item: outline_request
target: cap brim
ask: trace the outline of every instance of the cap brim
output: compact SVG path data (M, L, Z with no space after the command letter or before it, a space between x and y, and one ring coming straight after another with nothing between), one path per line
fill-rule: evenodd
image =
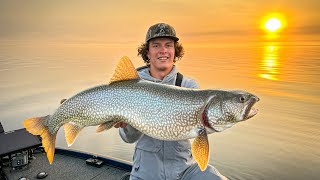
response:
M179 38L171 36L159 36L151 38L145 41L148 42L153 39L165 37L172 39L175 41L178 41L179 39Z

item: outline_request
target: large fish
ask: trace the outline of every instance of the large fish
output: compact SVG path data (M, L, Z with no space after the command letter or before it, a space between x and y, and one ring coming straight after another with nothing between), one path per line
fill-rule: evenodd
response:
M91 88L83 91L63 102L53 114L49 116L26 119L23 123L26 129L31 133L42 137L42 144L47 154L48 161L52 164L55 148L56 135L60 127L64 126L66 142L70 146L83 128L87 126L97 126L97 133L112 128L116 123L121 121L129 124L143 133L154 138L171 141L195 138L192 144L192 153L201 170L205 170L207 166L209 158L209 145L207 135L214 132L219 132L231 127L238 122L249 119L255 115L257 111L253 106L260 98L250 93L243 91L203 90L191 89L155 83L140 79L135 68L129 58L123 57L120 61L112 78L108 85L103 85Z

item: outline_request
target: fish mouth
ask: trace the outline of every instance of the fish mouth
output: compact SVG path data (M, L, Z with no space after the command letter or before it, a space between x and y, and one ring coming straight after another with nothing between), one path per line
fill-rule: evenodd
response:
M226 124L214 125L213 128L215 132L220 132L224 131L224 130L232 127L232 126L236 124L237 123L228 123Z
M252 106L256 105L254 104L259 101L259 98L255 97L251 99L248 104L245 108L243 116L243 120L246 120L251 118L257 114L259 110L256 108Z
M258 113L259 109L252 107L249 112L246 119L249 119L256 115Z

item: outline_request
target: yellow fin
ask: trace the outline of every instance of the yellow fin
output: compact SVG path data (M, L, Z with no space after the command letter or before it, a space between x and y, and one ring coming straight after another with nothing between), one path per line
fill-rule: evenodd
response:
M54 156L55 150L56 138L56 134L58 133L50 134L50 133L48 129L46 131L45 130L41 136L42 138L42 145L44 148L46 152L47 156L48 159L50 164L52 164Z
M34 135L40 135L42 139L42 146L43 146L50 164L52 164L54 156L55 151L56 135L58 133L51 134L49 131L48 127L44 125L44 121L45 123L50 117L51 116L46 116L44 117L39 117L26 119L23 123L23 124L27 131Z
M117 66L114 74L112 78L111 79L110 84L114 82L128 80L134 79L138 79L140 78L137 72L137 71L134 66L130 59L126 56L125 56L121 58Z
M195 139L192 144L192 153L194 157L196 162L197 162L199 167L200 167L201 171L204 171L207 167L209 159L209 144L207 134L205 129L201 129L203 130L199 131L199 134Z
M39 117L31 118L24 120L23 124L27 131L34 135L41 135L42 133L46 128L44 125L44 122L51 116L46 116L44 117Z
M80 132L80 131L84 128L76 124L72 123L67 123L65 124L64 125L65 136L68 146L70 147L74 142L76 138Z
M104 123L103 123L99 125L96 129L97 134L98 132L102 132L102 131L111 129L118 121L109 121Z

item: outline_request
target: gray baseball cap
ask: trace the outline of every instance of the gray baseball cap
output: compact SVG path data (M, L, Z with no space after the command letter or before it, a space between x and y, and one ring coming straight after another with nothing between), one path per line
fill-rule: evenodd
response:
M174 41L178 41L179 39L180 38L176 37L176 33L173 27L168 24L164 23L159 23L152 25L148 30L146 35L146 39L145 42L147 42L152 39L154 38L163 37L168 37L174 40Z

